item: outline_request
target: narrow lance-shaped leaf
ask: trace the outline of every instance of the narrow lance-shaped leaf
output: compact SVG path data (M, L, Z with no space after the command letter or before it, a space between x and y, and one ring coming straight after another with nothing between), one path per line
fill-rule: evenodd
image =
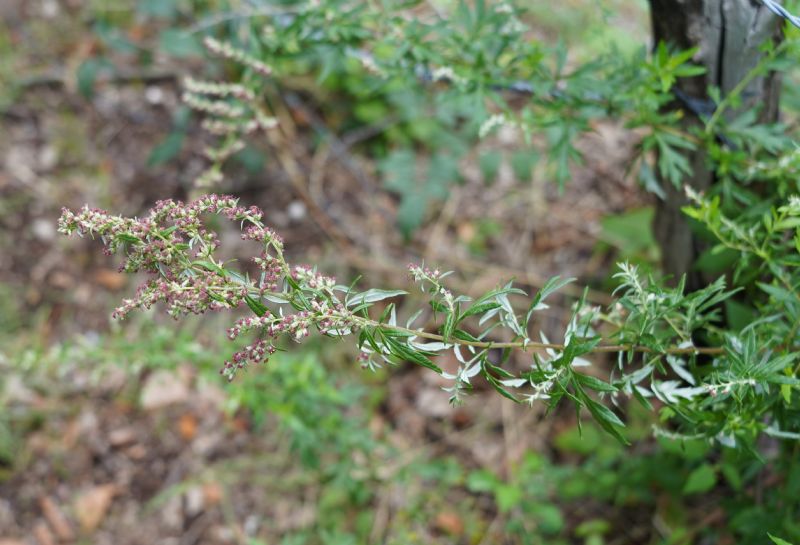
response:
M351 307L357 304L374 303L382 300L407 294L408 292L401 290L391 290L371 289L361 293L350 294L346 299L346 306Z
M265 315L268 310L266 306L262 303L249 295L245 295L245 300L248 306L257 316L261 317Z
M390 337L385 337L384 339L392 354L400 358L428 368L440 374L442 373L442 369L435 364L424 354L421 351L408 347L400 342Z
M582 385L595 391L602 392L615 392L619 390L613 385L592 376L574 372L573 375L576 380Z
M463 312L459 317L458 321L460 322L466 318L472 316L478 315L494 309L500 308L500 304L492 301L493 302L486 302L474 304Z

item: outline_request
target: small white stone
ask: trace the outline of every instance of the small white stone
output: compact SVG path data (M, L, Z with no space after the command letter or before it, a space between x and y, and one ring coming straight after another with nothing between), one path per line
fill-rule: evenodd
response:
M258 515L250 514L245 520L243 527L245 534L249 536L255 536L260 526L260 521Z
M53 222L50 220L42 218L38 218L31 223L31 231L36 238L43 241L50 241L54 239L56 234L56 228Z
M173 496L163 504L159 511L163 522L166 526L172 529L176 529L182 527L183 520L180 497L178 496Z
M140 400L141 405L145 409L157 409L172 404L184 402L188 399L189 393L188 389L184 383L176 373L162 370L156 372L149 376L142 389Z
M38 154L38 167L40 171L50 171L56 166L59 158L58 155L58 151L55 146L47 145L41 148Z
M45 18L54 18L59 14L60 10L59 3L55 0L43 0L41 4L41 15Z
M188 489L185 494L185 505L184 503L185 512L189 517L193 517L201 513L204 508L204 493L201 486L193 486Z
M295 200L290 203L287 208L287 214L290 220L295 221L301 220L305 217L306 213L306 205L301 201Z
M161 88L157 86L148 86L145 91L145 98L147 102L154 105L161 104L164 99L164 94Z

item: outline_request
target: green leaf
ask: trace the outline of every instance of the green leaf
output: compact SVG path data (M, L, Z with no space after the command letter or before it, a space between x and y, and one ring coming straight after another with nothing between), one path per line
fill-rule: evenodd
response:
M455 329L452 336L458 340L462 340L476 342L480 342L480 340L469 333L463 330L459 329Z
M433 370L439 374L443 371L426 356L418 350L410 348L406 345L399 342L390 337L384 337L385 342L390 349L393 355L400 358Z
M491 363L487 361L485 364L488 369L503 379L513 379L517 378L515 375L504 369L500 367L496 366Z
M467 476L466 483L467 489L472 492L490 492L494 490L499 483L497 477L489 471L485 470L476 470L478 471L473 471Z
M346 298L346 306L351 307L357 304L359 305L377 302L386 299L399 296L406 295L408 292L401 290L393 290L371 289L364 292L352 294Z
M602 339L600 336L589 338L581 338L574 335L570 339L562 354L554 363L554 365L563 366L570 365L576 358L589 353L599 344Z
M379 167L383 174L385 186L390 190L400 195L401 199L397 214L397 224L407 238L421 225L424 218L427 205L427 197L423 190L417 185L417 167L416 154L410 150L398 150L392 152L387 158L380 163Z
M592 376L574 372L573 374L577 381L583 385L593 390L601 392L616 392L618 389L614 386L597 378Z
M383 174L384 178L384 183L389 190L402 194L406 192L415 179L416 171L416 155L412 150L394 150L388 157L381 162L379 167Z
M379 323L386 323L389 318L395 307L394 303L390 303L385 307L378 320Z
M782 392L784 386L788 387L800 385L800 378L789 376L777 374L774 374L763 377L759 377L768 382L776 384L780 384ZM789 393L787 403L789 402L791 393ZM787 394L783 394L785 399L787 399Z
M724 463L720 468L722 473L727 481L733 489L737 491L741 490L743 485L742 478L740 474L739 469L736 464L732 463Z
M768 532L768 537L772 540L775 545L791 545L793 544L781 538L776 537L769 533Z
M781 287L760 282L756 284L764 291L776 299L776 301L783 303L792 303L797 301L797 298L792 293Z
M376 353L381 354L384 352L378 344L375 339L374 333L375 329L364 329L359 339L360 343L359 347L363 346L363 342L367 342L370 348L376 352Z
M559 290L568 284L575 281L575 278L561 278L557 274L556 276L549 278L542 287L535 295L529 307L528 316L534 311L542 307L540 305L543 301L553 293Z
M474 304L463 312L457 321L460 322L470 316L472 316L485 313L486 312L500 307L501 305L496 302L483 302L485 303Z
M182 149L185 137L185 132L172 132L157 145L152 150L147 161L148 166L153 167L166 163L178 155Z
M223 268L216 264L212 262L204 260L196 260L192 264L202 267L210 271L215 272L223 276L226 276L226 272Z
M791 217L780 221L775 224L775 228L781 230L792 229L800 227L800 217Z
M536 152L532 150L519 151L513 153L510 160L512 169L517 180L522 183L530 183L531 181L533 169L538 159Z
M185 105L183 105L176 108L172 116L172 121L174 132L187 132L192 116L192 109Z
M620 418L607 407L589 397L577 381L573 384L575 387L577 398L585 405L593 417L604 430L613 436L619 441L624 444L628 444L627 439L622 435L620 428L626 427Z
M246 285L250 283L247 278L237 271L227 269L223 271L226 276L235 282L240 285Z
M478 299L475 304L482 303L486 301L493 300L497 298L498 296L514 294L515 295L527 296L527 293L521 289L512 287L511 281L501 288L497 288L485 294Z
M226 299L222 296L212 291L211 291L209 292L208 293L208 297L213 300L218 302L225 303Z
M446 315L445 322L442 328L442 333L441 333L444 338L445 342L448 342L451 337L456 325L455 314L448 309Z
M87 98L91 98L94 93L94 85L99 74L103 71L109 72L113 71L114 66L111 62L104 58L98 57L94 57L86 60L79 66L76 72L77 88L82 95Z
M402 195L401 203L397 212L397 225L405 237L408 238L421 226L425 218L428 201L424 193L416 189L412 189Z
M93 33L110 49L125 54L133 54L138 52L139 48L123 34L120 30L105 22L98 22L93 27Z
M494 183L499 171L502 159L502 154L496 150L490 150L479 154L478 163L485 184L490 185Z
M653 222L654 211L653 207L645 207L639 209L615 215L605 217L601 222L602 228L600 236L601 240L619 249L622 261L641 256L652 259L654 251L659 248L653 236L651 226Z
M780 387L781 394L786 404L789 405L791 404L792 390L791 386L783 383Z
M652 167L646 161L642 161L638 175L638 179L645 189L647 191L656 195L661 199L666 199L666 194L660 184L653 171Z
M164 18L172 18L177 12L177 0L138 0L136 5L139 12L146 15Z
M517 403L521 402L517 398L502 386L497 379L492 376L488 371L486 365L484 365L482 370L482 374L495 390L503 396Z
M625 428L624 424L614 412L603 404L593 400L587 397L585 400L587 403L587 407L596 419L598 419L601 424L606 424L622 428Z
M125 233L121 233L117 235L116 236L117 239L128 243L136 243L140 242L140 239L132 235Z
M659 151L658 166L661 176L668 179L676 188L680 186L683 176L691 173L691 167L686 156L681 153L679 149L691 150L696 147L690 142L670 133L656 132L651 137Z
M537 521L537 527L543 533L550 535L555 535L562 531L565 525L564 518L561 511L557 505L551 503L541 502L537 502L531 508L531 514ZM587 540L586 543L591 543L591 540Z
M727 321L731 329L735 332L739 332L754 321L757 317L756 309L751 306L744 304L733 299L725 300L725 313Z
M503 483L496 487L494 491L498 509L502 513L506 513L519 504L523 496L522 490L517 484L509 484Z
M266 157L263 152L248 144L247 146L232 156L232 159L243 166L249 173L256 174L263 172L266 162Z
M248 306L257 316L261 317L265 315L268 310L266 306L258 300L246 294L245 299Z
M715 468L711 465L706 463L692 471L688 477L683 489L683 494L688 495L708 492L715 486L717 479Z
M633 394L636 399L643 407L649 411L653 411L654 410L653 406L647 398L640 392L638 388L634 386L633 389Z
M592 536L600 536L610 532L612 528L611 524L607 521L603 519L591 519L579 524L575 529L575 534L577 537L590 538L585 541L587 545L596 542L590 539ZM604 541L597 541L597 543L604 543Z
M164 52L179 58L194 57L202 57L204 53L204 48L196 37L192 34L183 30L170 28L162 31L159 37L159 48Z

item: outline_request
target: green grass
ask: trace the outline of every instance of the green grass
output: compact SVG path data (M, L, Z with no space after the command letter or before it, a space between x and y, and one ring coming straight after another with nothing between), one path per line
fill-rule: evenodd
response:
M374 434L369 421L387 394L386 376L365 372L336 350L325 355L329 342L278 353L268 365L241 375L228 386L217 373L220 363L232 349L214 323L197 321L177 330L145 314L99 337L81 337L49 347L29 348L16 353L3 353L3 383L18 380L47 399L46 407L78 412L77 404L98 402L88 392L80 399L70 398L68 377L86 373L98 386L113 369L124 369L130 385L117 395L135 404L143 371L171 369L188 362L199 370L199 379L223 387L228 414L247 414L255 427L248 445L238 457L219 459L159 494L148 507L152 510L193 484L220 481L230 495L256 489L263 497L297 502L297 510L312 497L317 514L308 525L284 534L266 536L251 543L326 544L366 543L379 529L387 543L474 543L504 539L506 543L558 545L569 542L596 545L612 542L618 503L654 510L658 494L667 492L673 499L671 509L685 509L679 501L687 480L703 462L702 453L672 448L655 455L628 456L623 447L588 423L581 434L573 426L557 434L553 446L562 464L544 453L530 452L508 469L477 465L421 443L408 452L386 441L387 427ZM29 463L24 437L48 424L49 409L18 408L12 412L6 404L0 424L0 478L8 478ZM401 491L406 500L392 508L388 525L381 529L376 509ZM571 513L585 505L598 505L590 516L576 519ZM500 435L491 431L479 441L503 441ZM648 422L642 421L631 426L646 433ZM60 455L54 454L49 463L57 465ZM673 520L688 518L683 510Z

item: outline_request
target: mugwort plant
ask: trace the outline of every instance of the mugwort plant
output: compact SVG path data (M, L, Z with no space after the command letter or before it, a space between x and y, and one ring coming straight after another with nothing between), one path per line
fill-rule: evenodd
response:
M506 398L519 402L543 402L553 408L562 398L587 409L605 430L624 442L624 422L610 406L623 407L629 397L653 409L652 399L659 402L661 416L688 437L704 437L728 444L754 441L760 433L800 439L795 411L798 366L796 342L799 306L796 254L779 255L776 249L800 248L800 202L796 196L757 226L745 230L723 216L716 201L692 193L696 205L687 212L708 225L724 245L736 249L746 259L761 259L774 280L760 285L769 298L764 304L781 307L737 333L719 328L720 304L733 295L722 278L700 290L685 294L683 284L667 288L626 262L619 265L617 299L608 309L586 306L584 298L576 302L561 342L530 334L537 311L547 309L546 299L573 280L553 277L521 307L514 305L529 296L508 282L473 300L446 287L448 272L416 264L408 265L410 279L428 299L426 322L435 321L435 329L420 327L424 307L400 322L395 301L407 291L378 289L358 291L310 267L287 263L282 238L264 224L261 209L241 206L233 196L208 195L191 202L161 201L143 218L126 218L88 207L75 211L64 209L58 225L61 234L99 237L108 253L121 252L126 256L119 270L129 273L148 272L149 278L113 312L117 318L162 302L172 317L248 308L252 315L236 320L227 332L232 341L246 335L253 339L224 363L221 372L228 379L250 366L265 363L285 339L299 343L314 331L328 337L355 336L364 368L409 362L429 368L452 382L446 389L453 403L460 402L478 375ZM242 239L255 244L254 272L236 270L219 257L220 238L206 220L215 214L240 224ZM599 378L586 358L595 353L616 353L616 364L607 380ZM444 351L452 351L460 365L456 373L444 373L435 361ZM529 368L519 370L507 364L513 349L528 353ZM786 234L795 232L790 245Z
M341 124L376 139L385 187L399 196L397 225L407 236L424 223L427 203L446 197L448 184L459 179L458 161L475 143L500 131L515 131L531 150L514 170L519 182L530 181L537 157L543 158L543 173L563 186L570 177L570 165L582 159L576 140L607 119L625 127L635 142L629 167L649 192L692 218L700 242L690 267L703 280L653 277L630 263L619 263L613 302L604 309L576 300L560 338L551 340L538 330L537 317L571 279L553 277L530 295L508 282L472 299L451 289L446 272L424 263L408 265L410 283L424 295L425 305L406 316L407 308L420 300L401 289L365 289L342 284L313 267L287 262L281 237L265 225L262 210L241 206L235 197L209 195L190 202L161 201L142 218L125 218L97 209L64 210L58 226L61 233L100 238L108 253L123 253L122 272L147 274L147 280L113 314L121 319L134 310L163 304L173 318L213 311L235 314L227 336L241 345L221 367L228 381L247 368L265 364L275 351L312 335L352 339L364 369L411 362L447 379L446 394L456 404L481 380L511 401L555 407L563 401L588 412L611 435L626 442L625 416L635 402L658 415L652 432L662 441L707 442L732 447L724 455L736 456L734 479L714 458L693 471L683 492L713 489L718 466L743 501L727 509L731 528L763 542L770 527L797 537L800 428L800 154L790 131L799 124L788 99L781 123L752 98L798 64L800 53L796 30L773 34L761 45L752 69L728 90L720 87L730 75L715 62L742 56L708 54L704 47L679 50L665 43L628 52L611 49L576 64L563 47L538 38L525 13L511 2L457 2L421 17L414 3L354 3L341 0L319 0L219 14L192 32L203 32L206 50L225 64L222 82L185 78L183 104L203 117L202 126L217 139L205 153L212 164L194 183L205 192L223 181L223 166L260 133L276 128L295 95L308 95L309 74L352 107L329 110L327 91L311 106L330 126L342 121L341 110L352 111ZM251 263L238 268L222 257L215 215L237 223L245 242L254 246ZM786 8L766 0L762 4L796 25ZM706 81L696 94L684 92L681 83ZM458 368L440 369L443 354L452 355ZM786 481L767 494L761 480L766 474L770 482ZM713 56L713 70L695 62ZM731 15L724 1L712 10ZM752 493L741 485L759 480ZM733 31L720 41L735 44ZM634 481L623 467L624 481Z

